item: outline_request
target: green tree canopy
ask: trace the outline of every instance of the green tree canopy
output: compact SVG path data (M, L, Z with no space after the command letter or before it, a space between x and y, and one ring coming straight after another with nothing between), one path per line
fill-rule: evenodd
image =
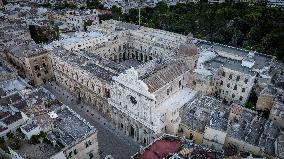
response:
M178 4L174 6L167 6L166 2L161 1L153 8L141 8L141 24L145 26L161 29L186 35L191 31L195 37L227 45L260 51L262 53L276 56L280 60L284 61L284 12L276 8L268 8L262 5L254 5L252 6L246 3L233 3L213 4L209 4L205 2L181 4ZM112 13L112 16L106 18L111 18L128 22L138 24L138 9L130 9L127 14L122 14L120 9L114 5L111 9Z

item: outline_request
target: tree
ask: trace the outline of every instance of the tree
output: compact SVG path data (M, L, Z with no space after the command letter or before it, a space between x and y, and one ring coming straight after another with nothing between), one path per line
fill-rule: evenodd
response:
M120 8L115 5L113 5L111 9L112 18L117 19L118 20L121 16L122 18L122 12Z
M167 12L168 12L168 8L167 4L163 1L161 1L157 3L155 8L157 9L159 13L164 14Z
M90 9L97 9L102 7L100 1L98 0L89 0L85 3L87 4L87 8Z
M278 59L284 61L284 41L284 19L278 17L284 17L284 12L278 9L271 8L267 8L264 6L257 6L259 5L250 6L246 3L238 3L210 4L202 2L196 3L178 4L174 6L167 6L166 2L161 1L153 8L145 8L141 9L141 24L145 26L161 29L186 35L190 32L197 38L201 38L207 40L233 46L245 48L251 50L256 50L266 54L277 56ZM112 12L111 16L102 17L101 19L108 19L112 18L118 20L122 20L133 23L138 24L138 9L130 9L127 14L122 14L121 10L116 6L113 6L111 10Z
M39 141L39 136L37 135L32 135L29 141L30 144L34 144L34 145L38 143Z
M0 144L4 144L5 142L5 141L3 137L0 137Z
M5 5L9 4L8 3L8 1L6 0L2 0L2 3Z
M11 139L15 136L14 135L12 132L8 132L6 136L10 139Z
M84 21L84 31L87 31L87 27L92 25L92 22L94 21L90 20L86 20L88 21Z

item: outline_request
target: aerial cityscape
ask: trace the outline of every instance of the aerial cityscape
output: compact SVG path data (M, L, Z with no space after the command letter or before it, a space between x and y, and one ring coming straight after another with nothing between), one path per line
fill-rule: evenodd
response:
M0 0L0 159L284 159L284 0L279 0L147 0L143 1L105 0Z

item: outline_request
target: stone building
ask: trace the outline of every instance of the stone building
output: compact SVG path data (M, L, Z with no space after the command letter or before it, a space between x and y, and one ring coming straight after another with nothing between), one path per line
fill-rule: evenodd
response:
M48 54L49 53L40 46L31 42L32 43L25 44L27 43L21 43L17 45L19 46L11 46L7 49L6 53L6 57L7 61L11 63L18 71L19 75L23 77L28 79L31 84L35 85L39 85L47 82L52 76L52 68Z
M284 106L283 95L281 99L281 97L277 98L274 100L272 108L270 112L269 118L272 120L274 120L282 129L284 126Z
M279 157L277 150L277 138L283 133L277 122L273 119L266 119L258 115L257 112L250 110L234 103L229 106L214 98L207 96L197 95L194 100L188 103L181 109L181 121L178 135L186 137L196 143L205 145L209 147L213 147L218 150L226 149L233 145L237 148L237 151L249 152L249 153L266 157Z
M191 74L189 82L190 86L206 95L213 95L222 99L226 103L231 103L236 102L244 105L248 99L253 88L256 87L256 83L261 80L265 77L269 77L268 75L264 76L265 72L270 70L273 62L272 58L265 55L254 53L244 50L227 46L212 43L205 41L198 41L196 44L198 48L200 54L197 62L197 66L195 70L195 73Z
M187 88L183 88L185 82L187 69L180 64L172 64L162 70L160 70L147 77L140 79L136 70L132 69L127 70L125 74L121 74L116 78L114 78L114 83L112 87L110 95L111 95L109 102L115 109L113 118L117 128L121 130L136 140L145 144L150 142L159 135L164 132L172 134L177 134L178 127L180 120L179 109L194 96L194 92ZM169 74L169 78L165 78L164 74Z
M61 33L60 39L44 46L34 44L26 30L26 25L33 22L31 7L7 6L11 12L22 9L21 14L9 14L4 15L4 23L1 23L0 33L2 37L0 47L6 50L1 52L1 57L14 65L21 75L37 86L52 79L75 95L78 103L83 101L91 107L86 108L86 113L93 114L96 110L102 115L118 130L129 136L138 142L147 145L163 133L184 135L194 142L221 149L233 143L238 149L266 156L279 156L281 149L275 145L282 144L281 138L277 139L282 132L278 128L283 122L283 112L281 108L283 100L274 94L274 90L269 88L271 84L279 87L283 86L282 72L275 71L277 65L272 57L249 51L193 38L191 34L187 36L160 30L135 25L113 20L104 21L100 24L93 25L88 28L89 32ZM73 112L57 103L43 103L50 97L42 93L29 93L23 91L22 97L26 102L17 107L29 117L34 116L32 122L20 127L28 138L38 133L38 130L49 133L49 139L55 144L48 146L52 149L54 145L58 145L62 151L49 151L53 153L46 156L51 156L55 154L69 158L89 158L97 152L95 144L88 142L96 138L96 131L88 126L88 123L78 121ZM62 23L73 30L82 30L82 24L85 16L89 15L96 20L96 13L83 13L76 11L68 11L67 16L54 11L54 18L57 23ZM247 102L252 91L260 95L256 107L262 110L266 108L271 109L269 120L265 120L254 112L241 107ZM0 89L1 97L10 96L12 91L17 89L8 84L12 89ZM65 124L78 126L82 126L82 130L75 132L66 128ZM26 14L31 17L26 19L28 23L19 20L22 14ZM50 109L47 107L54 106L61 110ZM4 72L9 69L0 67L0 71ZM9 126L2 124L3 130ZM72 124L69 119L76 121ZM198 90L202 95L197 95ZM266 141L271 145L265 145ZM61 121L66 119L66 123Z
M275 97L277 96L277 92L276 88L271 87L273 86L269 86L265 88L260 92L260 93L258 97L256 105L256 109L261 110L266 110L270 111L273 105Z
M99 159L97 134L97 130L84 121L83 119L66 106L61 106L63 107L55 108L58 110L52 112L53 114L41 119L47 122L48 118L53 118L53 128L47 132L46 140L50 142L41 142L33 144L27 144L28 141L22 141L20 148L16 150L10 149L10 156L13 158L47 158L54 159L61 158L59 159L75 158L73 159L90 158ZM35 131L35 129L42 129L36 123L30 123L21 127L26 136L28 134L24 132L38 132L35 135L42 133L42 131ZM41 151L42 147L44 147L46 151ZM34 152L35 153L29 153Z
M178 109L189 100L195 92L186 87L188 79L189 73L193 71L198 56L196 47L193 42L193 38L189 35L188 37L173 33L147 28L140 28L135 25L110 20L104 22L98 27L87 33L78 33L72 36L52 43L45 48L50 49L55 81L77 95L78 99L91 104L119 130L130 136L136 141L147 144L149 143L160 134L165 132L169 133L176 134L180 120L178 113Z
M4 5L2 0L0 0L0 7L1 9Z
M6 138L6 134L10 132L16 132L17 129L21 129L25 137L21 141L20 149L13 149L9 148L9 155L13 158L49 158L53 159L58 158L72 158L76 159L87 158L92 158L99 159L97 134L97 130L72 110L67 106L62 104L49 92L43 88L33 89L25 83L20 78L16 78L0 82L0 90L1 94L0 103L1 110L0 114L1 118L0 123L0 136ZM42 133L47 135L41 137L50 142L40 142L32 144L26 143L34 136ZM9 147L11 147L8 142L7 143ZM44 151L41 150L44 146Z
M99 23L99 19L97 11L95 9L91 10L92 9L88 9L86 10L69 10L59 11L53 12L48 15L49 16L49 20L53 21L56 23L62 23L65 25L61 25L60 24L59 29L64 30L83 31L84 31L86 22L91 22L91 24L97 24Z
M235 145L242 151L250 152L254 154L260 154L261 150L259 146L258 147L259 142L259 138L260 138L263 131L266 120L265 120L257 115L257 113L250 110L242 107L240 106L233 106L232 110L230 112L228 124L228 128L227 132L228 134L226 140L226 145L230 143L231 144Z
M31 2L39 4L45 4L49 3L54 6L54 5L65 4L63 3L72 4L78 6L78 8L83 7L87 6L86 5L87 0L30 0L30 2Z
M283 152L284 152L283 148L284 146L284 137L283 132L277 139L275 143L276 146L275 151L278 157L279 156L281 158L283 158L284 156Z
M54 78L57 83L65 88L74 94L78 98L78 102L83 101L94 105L94 109L95 109L102 113L103 116L110 119L111 108L109 108L107 100L110 96L110 83L113 76L119 74L116 72L123 68L115 65L113 61L103 59L97 56L91 54L92 58L86 54L83 55L79 52L76 53L67 51L61 48L53 50L52 59L53 70L54 74Z
M230 107L224 104L220 101L214 98L207 96L199 95L194 98L194 100L188 103L180 110L181 116L181 121L179 131L179 135L185 136L192 140L198 144L205 144L211 146L213 145L216 148L220 150L223 146L225 142L227 127L227 123Z
M17 74L18 76L17 70L4 60L0 60L0 81L5 81L11 79L16 78Z

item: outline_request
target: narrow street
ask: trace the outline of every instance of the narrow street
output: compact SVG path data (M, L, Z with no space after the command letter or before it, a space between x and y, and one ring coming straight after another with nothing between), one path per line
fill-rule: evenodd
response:
M116 159L128 159L137 152L139 151L140 145L136 142L135 142L129 137L114 130L114 128L100 115L95 111L88 109L88 105L83 103L79 104L76 103L76 98L69 93L61 87L52 82L51 84L46 84L44 87L52 93L64 104L68 106L76 112L98 130L98 142L100 155L102 159L106 156L109 155L113 156Z

